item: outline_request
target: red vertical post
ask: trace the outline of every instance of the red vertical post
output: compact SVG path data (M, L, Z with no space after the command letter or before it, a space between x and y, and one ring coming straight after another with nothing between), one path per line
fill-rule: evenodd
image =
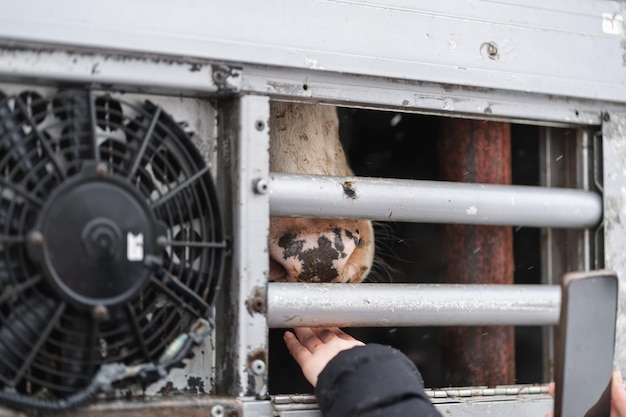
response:
M498 184L511 184L510 123L458 119L443 119L439 127L439 178L447 181ZM514 384L515 380L514 328L510 326L478 326L474 327L454 327L442 329L442 341L446 381L454 386ZM444 266L443 282L470 284L513 284L513 257L512 228L499 226L479 226L450 224L443 226Z

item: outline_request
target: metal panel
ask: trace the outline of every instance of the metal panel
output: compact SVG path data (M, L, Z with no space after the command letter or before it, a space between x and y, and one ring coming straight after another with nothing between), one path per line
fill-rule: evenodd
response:
M560 286L529 285L381 284L333 284L269 283L267 306L268 326L273 327L326 326L359 327L486 325L554 325L559 322Z
M622 56L623 20L621 3L595 0L574 3L561 0L530 1L512 0L499 2L483 1L416 2L411 0L307 1L274 0L262 2L240 0L213 2L154 0L148 4L142 1L104 0L86 2L67 0L51 2L26 0L18 2L5 2L0 18L0 37L10 42L14 40L198 58L251 63L434 82L475 87L522 91L605 100L623 101L626 96ZM578 64L585 56L585 65Z
M267 178L269 163L269 99L259 96L247 96L239 98L225 99L218 107L220 134L222 139L221 162L227 170L222 178L225 191L232 190L231 203L232 213L232 276L225 281L220 295L222 299L216 319L216 331L221 337L216 344L216 385L218 394L239 397L255 397L267 394L267 327L265 315L265 297L268 266L268 258L260 248L266 247L269 227L269 203L267 194L254 193L253 183L259 178Z
M13 47L0 47L0 77L9 80L45 82L85 83L144 92L159 92L173 90L180 94L196 95L213 93L234 92L239 91L241 80L241 70L187 59L175 60L152 56L129 56L88 52L80 53L58 49L45 49L32 47L29 49L20 49Z
M595 226L600 222L602 214L602 201L600 196L594 193L573 189L559 189L539 187L460 183L437 181L416 181L412 180L330 177L272 173L270 177L270 200L271 216L282 216L362 218L373 220L496 225L511 225L537 227L582 228Z
M626 114L607 114L603 126L604 189L604 225L605 265L607 269L617 272L620 282L619 288L615 354L615 367L626 373L626 235Z
M238 67L215 64L210 61L187 58L174 58L141 54L116 54L95 49L80 51L11 42L12 46L0 47L0 79L25 82L66 83L88 83L122 90L193 96L236 91L267 95L294 100L318 100L345 105L391 109L399 111L459 116L468 115L488 119L507 119L544 124L601 124L602 111L626 111L624 104L503 90L467 87L421 81L401 80L315 70L264 66L245 64Z

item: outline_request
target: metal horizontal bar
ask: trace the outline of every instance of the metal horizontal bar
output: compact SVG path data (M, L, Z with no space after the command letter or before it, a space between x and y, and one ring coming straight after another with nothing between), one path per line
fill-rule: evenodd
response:
M270 173L270 215L280 217L303 217L354 218L387 221L489 225L566 228L589 228L597 225L602 219L602 199L597 193L576 189L446 182L354 177L337 177Z
M29 79L51 82L91 83L106 86L122 87L126 90L146 92L167 92L173 90L179 94L209 94L219 92L220 88L232 92L240 90L241 78L241 70L230 68L224 73L223 86L216 85L213 74L217 67L204 61L159 56L131 55L101 51L72 51L48 47L27 45L22 48L0 45L0 78L15 79L26 83Z
M269 327L278 328L308 326L372 327L409 326L534 325L554 325L558 323L561 291L559 286L532 285L388 284L335 284L269 283L267 297L267 317Z

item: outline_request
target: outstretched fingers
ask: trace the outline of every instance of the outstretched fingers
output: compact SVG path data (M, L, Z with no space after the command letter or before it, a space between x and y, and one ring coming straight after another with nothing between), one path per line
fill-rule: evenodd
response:
M290 331L286 331L284 334L284 340L290 354L296 361L301 367L312 355L311 351L299 341L297 337Z
M319 375L329 362L341 351L365 344L353 338L337 328L295 328L294 333L287 331L284 335L284 340L290 353L300 366L305 376L310 383L315 386Z

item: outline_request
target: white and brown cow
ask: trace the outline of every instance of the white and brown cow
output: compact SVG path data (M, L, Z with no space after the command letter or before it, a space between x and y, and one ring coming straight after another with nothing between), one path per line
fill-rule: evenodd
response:
M370 221L358 220L291 218L271 218L269 247L270 257L270 279L274 281L309 282L361 282L371 270L374 254L374 232ZM337 111L335 107L325 105L279 102L272 102L270 114L270 169L275 172L340 176L353 176L339 139Z

